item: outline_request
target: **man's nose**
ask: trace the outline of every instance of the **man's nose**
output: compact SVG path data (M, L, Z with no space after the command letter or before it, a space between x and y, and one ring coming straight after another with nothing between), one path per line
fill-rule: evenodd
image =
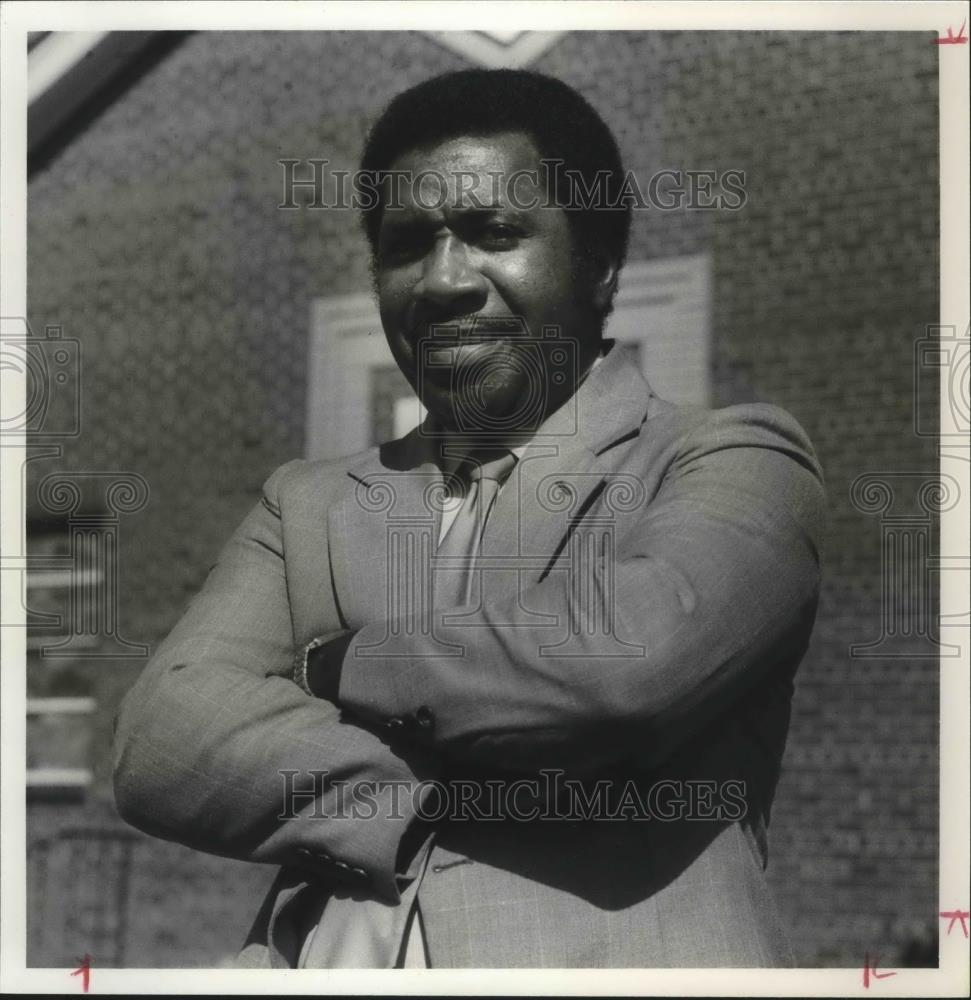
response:
M488 287L483 275L471 264L465 244L452 233L438 239L424 261L422 276L413 291L416 297L436 312L446 312L450 315L462 315L478 311L484 306L488 297Z

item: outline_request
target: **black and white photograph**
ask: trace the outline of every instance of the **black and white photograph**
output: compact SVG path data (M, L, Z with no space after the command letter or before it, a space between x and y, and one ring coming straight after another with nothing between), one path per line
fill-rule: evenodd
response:
M968 988L969 626L968 3L546 3L3 3L2 244L2 899L0 971L4 992L542 993L965 996Z

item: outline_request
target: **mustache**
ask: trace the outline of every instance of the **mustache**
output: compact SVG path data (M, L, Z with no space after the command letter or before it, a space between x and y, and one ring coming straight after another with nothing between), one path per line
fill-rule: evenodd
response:
M430 337L454 340L474 340L481 337L510 336L529 337L529 331L524 319L516 315L501 315L477 313L471 313L460 315L418 317L411 325L410 334L423 338Z

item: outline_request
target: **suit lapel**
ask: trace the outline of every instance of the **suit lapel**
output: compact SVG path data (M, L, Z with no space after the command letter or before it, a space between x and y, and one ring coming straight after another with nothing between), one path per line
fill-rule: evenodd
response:
M628 354L617 346L593 369L572 399L546 421L515 467L496 502L486 528L481 554L503 560L514 556L531 581L544 577L568 542L570 533L595 505L623 451L620 446L637 438L647 413L652 391ZM343 491L328 513L329 545L334 586L344 624L353 630L379 618L394 618L396 596L409 590L390 581L402 581L405 540L416 547L427 543L431 555L436 550L441 514L436 499L441 496L442 476L434 459L434 441L416 431L369 453L348 467Z
M355 629L391 613L398 590L392 584L392 576L406 571L401 561L415 555L408 545L430 545L433 553L442 514L436 500L441 494L442 475L431 458L427 442L416 430L406 437L369 453L348 468L341 495L328 511L328 538L334 587L343 621L347 627Z
M594 509L622 455L638 436L647 413L652 391L628 354L617 346L592 370L571 401L546 421L523 455L497 501L487 526L482 550L485 556L519 556L531 580L542 579L567 545L570 533L581 519Z

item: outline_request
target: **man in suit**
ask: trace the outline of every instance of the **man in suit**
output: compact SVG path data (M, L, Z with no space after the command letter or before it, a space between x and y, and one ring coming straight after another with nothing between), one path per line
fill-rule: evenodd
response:
M628 241L630 206L612 202L624 175L614 139L588 103L560 82L528 72L470 70L433 79L397 97L370 132L361 167L381 196L362 203L382 321L394 357L429 411L425 422L405 437L341 461L287 463L268 479L263 498L231 539L203 589L125 699L117 720L115 787L120 813L140 829L217 854L282 866L240 957L240 965L269 967L767 966L791 963L791 953L765 885L766 828L786 737L793 676L807 644L816 608L824 498L819 467L802 428L776 407L752 404L713 411L675 407L656 397L629 356L602 336ZM588 193L596 180L609 206L571 199L578 178Z

